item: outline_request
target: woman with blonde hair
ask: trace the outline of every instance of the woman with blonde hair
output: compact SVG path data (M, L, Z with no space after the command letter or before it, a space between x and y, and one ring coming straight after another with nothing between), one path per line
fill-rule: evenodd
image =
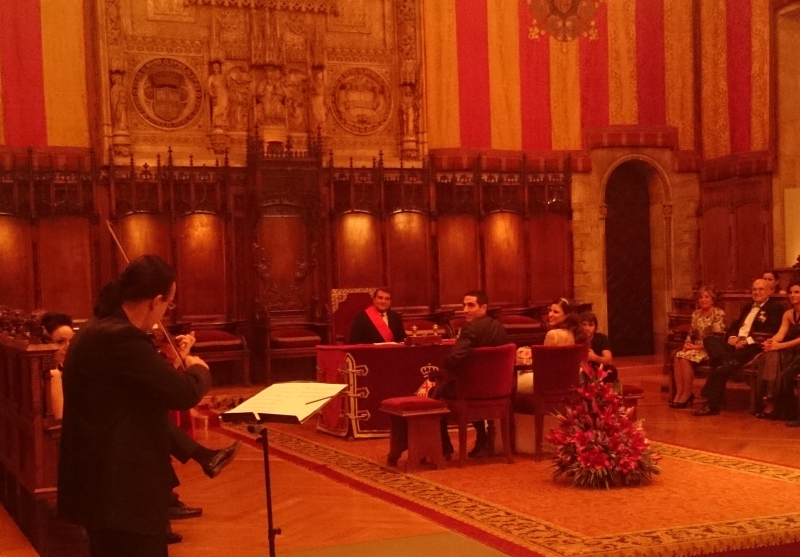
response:
M692 391L694 376L694 365L707 359L708 355L703 345L704 338L712 334L725 332L725 314L723 310L715 306L716 300L716 294L711 286L703 286L698 290L697 299L697 309L692 313L691 327L682 349L675 354L673 360L673 374L675 385L675 395L669 406L673 408L687 408L692 402L694 398Z

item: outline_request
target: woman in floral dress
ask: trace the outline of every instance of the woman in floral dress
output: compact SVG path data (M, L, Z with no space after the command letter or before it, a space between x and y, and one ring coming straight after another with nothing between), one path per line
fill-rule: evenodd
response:
M673 408L687 408L694 399L692 388L694 377L694 365L707 359L708 355L703 346L703 339L710 334L725 332L725 314L723 310L715 306L716 294L710 286L702 286L698 292L698 309L693 312L690 331L682 349L675 354L673 362L673 370L675 385L675 396L669 405Z

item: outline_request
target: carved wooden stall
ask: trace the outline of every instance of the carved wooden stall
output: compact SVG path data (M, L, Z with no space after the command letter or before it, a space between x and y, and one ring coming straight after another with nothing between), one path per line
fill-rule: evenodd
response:
M174 166L170 149L164 166L158 157L154 168L146 164L138 171L134 166L132 157L129 167L116 167L103 173L103 183L109 187L110 215L127 256L132 259L144 254L157 254L173 265L177 272L176 306L165 321L186 330L194 330L197 339L193 350L210 362L232 362L237 366L241 382L249 385L250 379L248 351L243 328L243 313L237 305L237 288L234 262L243 248L233 240L235 222L243 220L242 203L244 171L229 168L227 159L213 167L195 167L190 159L188 167ZM112 249L115 273L123 267L121 253ZM237 193L240 200L235 210Z
M313 379L315 345L328 342L328 329L324 305L325 239L322 223L320 183L321 154L318 143L312 142L306 151L293 150L290 143L266 145L261 141L253 139L248 150L247 237L250 247L248 254L248 293L252 301L251 336L257 355L257 368L266 370L264 380L273 381L273 360L306 359L308 369L302 375Z
M17 523L40 554L47 555L47 529L56 495L59 427L55 423L49 401L49 371L53 366L52 357L58 346L49 344L38 344L8 336L3 331L0 335L0 502Z
M97 196L97 180L89 152L85 150L63 150L58 153L4 150L0 155L0 265L3 270L0 274L0 304L18 308L53 307L79 318L88 317L100 279Z

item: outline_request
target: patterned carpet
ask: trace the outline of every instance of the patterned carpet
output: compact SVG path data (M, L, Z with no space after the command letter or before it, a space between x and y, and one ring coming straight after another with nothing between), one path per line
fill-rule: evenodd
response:
M326 475L362 491L404 507L507 554L523 557L605 557L694 556L721 552L733 556L768 555L800 555L800 508L800 470L653 442L654 449L662 455L662 473L650 486L607 490L578 489L552 480L550 464L520 457L513 466L497 458L472 461L464 469L431 470L415 474L405 474L402 468L390 468L383 465L388 446L388 439L349 441L314 431L313 423L302 426L273 425L268 428L271 453ZM221 426L227 434L255 442L255 436L243 426Z

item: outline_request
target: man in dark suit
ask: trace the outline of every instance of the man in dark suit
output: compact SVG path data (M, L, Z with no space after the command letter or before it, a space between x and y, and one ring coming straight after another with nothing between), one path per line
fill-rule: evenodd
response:
M158 256L144 256L129 264L118 279L102 290L97 319L90 320L75 338L67 355L64 374L64 404L58 484L58 512L61 517L86 528L92 557L167 557L167 516L171 490L178 484L170 460L171 440L168 411L188 409L196 405L211 386L208 366L202 359L188 354L193 339L178 336L178 352L169 356L183 360L185 371L180 373L162 358L146 334L173 303L176 288L174 272Z
M769 297L772 292L765 280L759 279L752 284L752 304L747 304L742 310L738 319L729 326L725 339L713 336L706 337L704 345L712 365L712 369L701 392L708 402L702 409L691 412L695 416L709 416L719 414L723 402L726 384L729 377L740 369L762 351L761 342L753 338L755 334L773 335L779 330L784 309L780 302Z
M349 344L372 344L386 342L403 342L405 338L405 332L400 314L391 310L391 293L387 288L381 287L374 292L372 305L364 311L357 315L351 327L349 339Z
M445 366L450 374L456 375L473 348L501 346L508 343L507 333L501 323L487 315L488 303L488 296L483 290L471 290L465 294L463 302L463 309L466 322L460 330L455 344L446 359ZM473 458L489 454L488 436L486 430L486 425L484 421L472 422L477 434L475 445L468 455ZM455 380L452 379L433 387L429 393L429 397L436 398L455 398ZM443 454L448 457L452 454L454 450L447 431L447 420L443 419L441 427L441 434L443 450Z

